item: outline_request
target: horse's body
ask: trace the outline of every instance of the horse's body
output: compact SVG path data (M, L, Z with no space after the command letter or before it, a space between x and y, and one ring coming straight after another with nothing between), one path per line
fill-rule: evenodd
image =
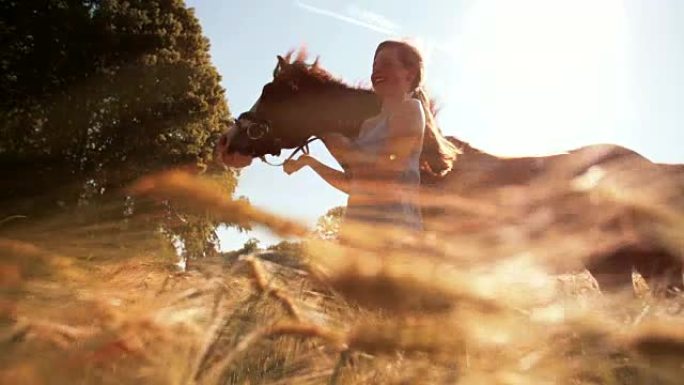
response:
M531 210L545 209L558 213L558 218L549 222L568 228L591 231L598 226L609 234L621 233L625 218L644 217L634 213L629 204L618 207L612 201L597 206L595 197L571 187L588 174L608 171L616 175L624 173L656 175L660 178L684 175L684 165L657 165L635 152L617 145L592 145L557 155L538 157L501 158L473 148L466 143L452 137L447 137L462 151L450 172L442 176L424 174L422 180L427 195L458 196L466 199L485 200L501 205L511 199ZM225 134L217 148L218 154L228 166L245 167L253 157L262 157L267 154L279 155L282 149L301 147L309 138L334 130L350 137L356 136L363 121L379 112L381 106L371 91L348 86L332 77L315 63L308 66L300 56L293 62L279 57L279 63L274 72L274 81L265 86L262 95L252 110L241 115L234 126ZM638 235L592 255L586 265L604 289L630 285L632 268L637 268L646 279L663 281L666 287L682 289L682 263L680 257L650 235ZM426 229L433 223L445 224L467 215L464 210L432 206L425 209ZM623 188L637 188L632 185Z

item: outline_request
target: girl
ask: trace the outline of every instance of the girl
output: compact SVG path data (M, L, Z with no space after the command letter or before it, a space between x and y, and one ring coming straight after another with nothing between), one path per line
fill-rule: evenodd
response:
M390 40L380 43L375 52L371 80L374 92L381 99L382 107L379 114L363 122L358 137L351 139L335 132L322 136L323 142L339 163L349 165L346 173L326 166L311 156L305 155L284 164L284 171L290 174L306 166L310 167L329 184L349 195L345 215L340 232L344 232L346 223L357 220L366 222L391 224L418 231L423 228L420 206L418 198L421 170L437 175L443 175L450 170L458 152L454 145L444 138L435 123L428 98L422 87L424 73L423 60L418 50L407 42Z

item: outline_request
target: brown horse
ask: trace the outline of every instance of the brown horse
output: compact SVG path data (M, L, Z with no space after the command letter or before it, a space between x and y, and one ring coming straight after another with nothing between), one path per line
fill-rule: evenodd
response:
M431 196L471 198L509 207L515 200L519 219L535 212L553 212L547 224L580 235L590 231L596 237L596 228L601 229L599 239L615 239L587 252L583 262L604 290L632 285L631 274L634 267L651 285L670 291L683 289L681 249L674 248L655 233L646 230L654 217L634 202L618 202L614 198L597 203L596 194L590 194L583 184L612 183L611 187L631 191L639 190L643 180L634 180L634 176L648 176L660 181L672 181L672 174L683 175L682 166L657 165L631 150L615 145L592 145L557 155L541 157L501 158L479 150L453 137L446 137L462 151L452 170L445 175L432 175L424 171L421 183ZM279 56L272 81L264 86L260 97L251 110L242 114L222 137L217 145L216 155L223 164L232 167L245 167L256 157L263 159L267 155L280 155L283 149L305 149L308 143L322 133L334 131L350 137L357 137L362 121L379 113L380 104L371 90L347 85L320 67L317 60L312 64L306 63L304 55L299 55L292 61L291 53L284 57ZM430 223L445 223L468 215L468 209L434 206L424 208L427 229ZM670 183L654 193L654 201L680 198L681 187ZM430 148L423 148L424 156L429 156ZM596 176L609 175L603 179Z

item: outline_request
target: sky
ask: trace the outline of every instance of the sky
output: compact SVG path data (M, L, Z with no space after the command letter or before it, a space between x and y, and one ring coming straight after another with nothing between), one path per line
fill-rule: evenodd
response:
M557 153L588 144L610 142L628 147L657 162L684 163L684 23L684 0L387 0L361 1L313 0L186 0L187 5L194 8L205 35L210 39L212 60L221 75L231 112L235 116L251 107L258 98L262 87L271 80L277 55L304 46L313 58L320 56L321 65L350 84L369 84L373 53L378 43L389 38L409 38L422 50L426 64L426 86L441 108L437 119L443 132L471 143L475 147L500 156L541 155ZM255 160L241 175L235 196L247 196L253 205L313 226L317 218L332 207L346 204L346 195L332 188L308 168L289 176L280 169ZM229 228L219 231L223 251L239 248L249 237L257 237L264 246L280 241L265 229L257 228L246 234ZM332 167L338 165L320 144L312 146L312 154Z

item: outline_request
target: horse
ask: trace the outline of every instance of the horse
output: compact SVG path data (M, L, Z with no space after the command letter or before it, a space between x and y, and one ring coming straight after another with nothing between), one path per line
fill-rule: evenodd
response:
M595 197L581 189L567 189L568 185L578 186L606 173L619 176L650 175L660 181L683 180L684 166L656 164L636 152L621 146L610 144L591 145L550 156L502 158L473 147L466 142L449 135L447 138L461 151L451 170L439 176L422 170L421 187L433 196L469 197L480 200L504 196L525 198L527 214L541 207L552 207L557 217L553 222L570 231L583 231L600 227L605 234L624 234L625 223L643 220L645 214L632 205L596 204ZM350 86L321 67L318 58L310 65L305 54L300 52L293 60L293 51L284 56L278 55L272 81L264 85L260 96L251 109L239 115L220 138L215 148L215 158L225 166L238 168L247 167L256 157L266 162L266 155L280 156L283 149L294 149L290 158L300 151L307 151L309 143L325 132L337 132L349 137L356 137L364 120L378 114L382 105L371 90L360 86ZM616 291L632 285L632 270L636 269L652 287L666 293L675 293L684 290L682 279L683 267L681 249L674 248L654 234L642 230L637 237L617 237L618 241L591 253L583 262L603 291ZM426 227L431 223L448 223L455 216L467 215L467 210L434 206L423 208ZM670 182L663 190L681 192L682 184L674 186ZM557 189L557 194L538 195L539 191L548 191L550 186ZM639 190L641 180L635 185L618 187ZM535 201L529 196L546 196ZM680 194L671 194L667 198L678 198ZM347 165L340 161L342 168L347 169Z

